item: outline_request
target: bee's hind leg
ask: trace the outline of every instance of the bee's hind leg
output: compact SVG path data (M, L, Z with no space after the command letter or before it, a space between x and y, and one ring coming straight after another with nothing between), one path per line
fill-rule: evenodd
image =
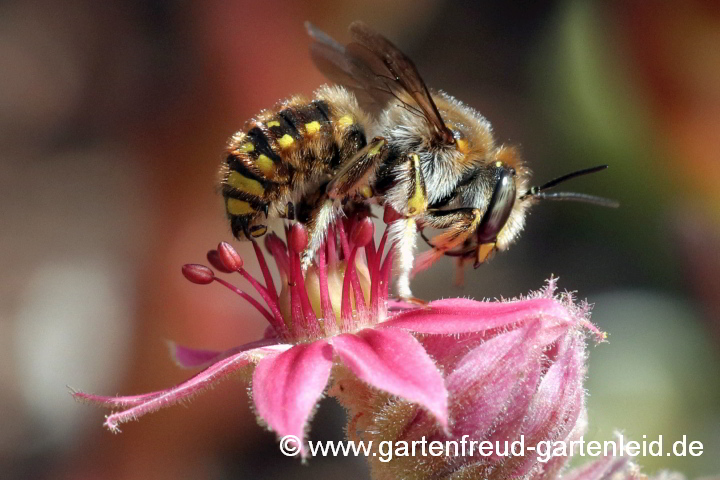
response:
M367 198L372 196L370 185L372 179L378 166L387 158L389 151L387 140L381 137L376 137L350 159L343 164L328 184L326 188L327 195L331 198L342 200L357 195Z
M329 228L340 212L335 200L331 199L325 194L315 204L315 206L310 210L309 217L306 225L308 232L308 244L301 256L301 263L303 270L306 270L312 263L317 252L324 242Z

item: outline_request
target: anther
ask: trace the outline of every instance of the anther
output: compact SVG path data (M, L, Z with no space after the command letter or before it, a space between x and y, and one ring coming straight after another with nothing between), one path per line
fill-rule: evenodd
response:
M308 244L308 235L307 231L303 225L299 223L295 223L291 228L289 234L289 238L288 243L291 250L298 253L303 252L306 248Z
M218 251L218 257L226 269L234 272L242 269L244 263L242 258L232 246L226 242L221 242L218 246L217 253Z
M355 247L365 247L371 240L374 233L374 225L372 221L369 217L366 217L361 220L357 221L353 227L350 236L350 240Z
M219 254L217 250L211 250L207 252L207 260L214 268L223 273L232 273L232 270L227 269L221 260Z
M272 234L265 236L263 241L264 243L265 248L270 252L272 252L272 247L271 249L272 243L276 241L277 237L274 233L270 233Z
M211 283L215 277L213 271L209 268L203 265L195 264L187 264L182 266L182 272L186 279L193 283L202 285Z

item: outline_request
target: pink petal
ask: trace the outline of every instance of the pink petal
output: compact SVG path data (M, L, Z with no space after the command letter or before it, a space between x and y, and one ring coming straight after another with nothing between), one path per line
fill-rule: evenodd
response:
M583 384L585 373L585 359L584 338L578 338L577 332L570 332L564 340L561 350L556 361L552 364L543 378L533 399L529 416L530 420L525 433L527 440L536 435L545 437L544 432L552 430L556 430L568 416L580 415L576 408L584 402L584 393Z
M522 381L518 381L510 395L507 410L503 412L501 424L494 430L490 436L490 440L494 446L499 442L512 442L519 439L525 425L528 408L542 375L542 368L539 362L532 362L524 374ZM506 458L494 456L493 460L502 462Z
M436 334L459 334L499 328L523 322L535 318L546 318L559 324L566 324L574 320L571 311L553 298L540 298L507 302L480 302L473 300L459 298L441 300L429 303L429 308L421 308L399 313L389 320L380 324L379 328L397 327L419 333Z
M548 440L552 442L564 439L574 428L585 407L584 403L585 395L583 384L585 373L585 357L584 338L581 333L574 331L561 340L557 359L550 367L541 381L537 391L529 408L528 421L524 429L526 443L532 445L543 440ZM517 469L512 472L512 476L523 476L530 472L537 460L527 456L524 461Z
M410 334L397 329L387 330L366 329L354 334L343 334L333 338L334 350L348 368L359 378L372 386L420 405L434 415L445 430L448 426L448 394L441 374L420 343Z
M485 439L490 431L496 429L505 418L519 422L513 430L519 430L524 415L514 418L507 415L514 415L516 407L525 412L539 379L541 346L537 341L541 327L541 322L537 321L527 327L502 334L483 343L465 356L447 378L448 389L453 399L454 408L452 413L456 421L453 431L454 437L466 433L473 438ZM510 425L504 425L506 431ZM470 410L466 405L473 405Z
M533 433L529 433L535 423L535 417L526 414L539 404L536 395L548 382L547 375L550 371L554 376L565 367L570 368L566 372L570 377L567 383L572 384L571 389L568 393L568 401L557 405L559 414L554 418L555 424L551 429L556 440L573 440L570 435L582 436L586 425L586 420L579 421L579 416L585 412L584 403L584 390L582 386L584 375L583 363L584 359L584 338L576 331L569 337L576 336L571 343L575 360L575 364L562 363L558 366L553 364L543 378L542 383L538 383L540 372L540 365L532 364L534 369L529 371L530 375L536 376L535 380L527 384L531 389L517 392L517 397L512 400L505 415L505 425L497 429L490 438L491 442L508 439L512 441L522 432L530 440ZM558 342L541 331L536 337L536 341L527 343L524 348L543 351L548 354L547 345L551 342L555 342L554 349L560 344L558 351L567 354L567 336ZM557 457L557 461L545 464L545 471L553 467L552 463L563 465L568 460L563 457ZM573 390L575 396L572 400Z
M429 353L438 365L442 365L443 371L448 372L452 372L457 364L465 355L484 341L491 337L483 332L478 333L458 335L426 335L419 340L425 349Z
M324 339L306 344L299 344L276 356L267 357L258 363L253 376L252 390L254 403L257 413L278 436L294 435L300 441L300 453L304 456L308 455L303 440L306 426L321 395L328 381L333 361L331 347Z
M542 469L542 477L548 479L557 478L569 461L568 456L554 456L546 463L544 465ZM580 417L578 418L574 427L562 441L569 445L568 442L580 440L585 434L588 428L588 419L587 410L583 407ZM577 456L578 452L572 452Z
M277 338L266 338L261 340L252 342L224 351L196 349L179 345L174 342L168 340L168 345L172 357L176 364L183 368L194 368L205 367L211 363L238 353L256 348L273 345L278 343Z
M74 392L73 397L79 400L92 402L111 407L121 407L132 406L132 408L107 416L105 424L112 432L120 432L118 425L131 420L135 420L144 415L176 403L202 391L232 373L268 355L278 354L291 347L282 344L257 348L232 355L217 362L186 381L172 388L136 396L114 397L108 397L85 394L81 392Z

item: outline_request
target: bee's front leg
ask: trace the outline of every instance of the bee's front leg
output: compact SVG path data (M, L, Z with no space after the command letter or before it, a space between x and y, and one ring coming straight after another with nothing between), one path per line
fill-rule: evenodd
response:
M428 210L425 214L423 220L425 226L447 231L433 238L433 246L439 249L448 250L455 247L472 236L483 218L483 211L476 208L458 208L450 210Z
M416 272L426 269L433 263L445 255L457 256L460 260L459 265L462 267L466 260L474 258L476 267L487 259L495 249L495 243L490 243L472 246L471 240L482 220L484 212L476 208L460 208L451 210L429 210L423 217L424 226L445 230L427 242L433 248L419 257L414 270Z
M301 258L303 269L307 269L312 262L318 249L323 245L328 229L338 215L342 200L358 195L363 198L368 199L373 196L370 184L377 168L387 157L389 152L387 141L381 137L376 137L349 160L343 164L325 188L325 192L315 204L315 208L311 212L308 224L309 243Z

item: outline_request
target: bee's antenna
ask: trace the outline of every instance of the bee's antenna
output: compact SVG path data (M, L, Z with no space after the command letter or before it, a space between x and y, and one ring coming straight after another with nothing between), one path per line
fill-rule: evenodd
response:
M531 188L531 192L533 191L538 192L552 188L560 184L577 177L586 175L598 172L607 169L609 165L600 165L590 168L584 169L569 173L554 179L547 182L541 186Z
M572 179L578 177L598 172L608 168L608 165L601 165L569 173L551 180L540 186L533 186L519 198L523 200L529 197L546 200L569 201L583 202L605 207L616 208L620 205L618 202L613 200L586 194L571 192L546 193L543 191L553 188L557 185Z
M581 193L571 192L562 192L546 193L542 192L533 195L531 197L545 200L568 201L572 201L586 203L604 207L616 208L620 205L618 201L596 196Z

